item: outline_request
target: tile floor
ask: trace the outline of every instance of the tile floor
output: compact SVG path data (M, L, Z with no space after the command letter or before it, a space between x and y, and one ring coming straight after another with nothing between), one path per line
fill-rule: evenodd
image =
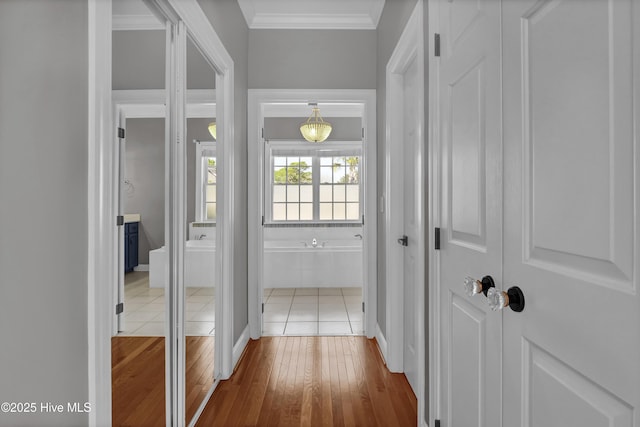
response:
M361 288L271 288L264 291L263 335L363 335L362 292Z
M125 274L124 331L120 332L119 336L164 336L164 289L154 288L149 288L149 281L148 272L134 272ZM214 288L187 288L186 314L185 333L190 336L203 336L214 335L215 329L215 303Z

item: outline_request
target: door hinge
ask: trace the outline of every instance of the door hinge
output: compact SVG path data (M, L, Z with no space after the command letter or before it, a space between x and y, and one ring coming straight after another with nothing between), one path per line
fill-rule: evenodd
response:
M362 136L363 140L365 136L365 130L366 129L362 128Z
M264 128L261 128L261 137L264 138Z
M366 224L365 223L365 217L366 216L362 215L362 225Z
M116 315L120 314L124 312L124 303L122 302L116 305Z
M118 215L117 218L117 226L121 226L124 225L124 216L120 215Z
M263 214L261 220L262 226L264 226L265 222L265 217Z
M440 228L438 227L437 226L434 230L434 249L439 250L440 250Z
M125 138L125 130L124 128L118 127L118 138L123 139Z
M362 302L362 311L364 314L365 310L365 302Z
M434 427L440 427L440 420L435 420L434 423Z
M261 307L262 313L264 313L265 305L266 304L262 303L262 309Z
M434 56L436 57L440 57L440 34L436 33L434 35Z

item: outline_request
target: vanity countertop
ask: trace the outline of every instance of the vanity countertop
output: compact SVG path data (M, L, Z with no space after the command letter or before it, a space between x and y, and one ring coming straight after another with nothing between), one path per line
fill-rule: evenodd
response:
M127 223L140 222L141 217L140 214L125 214L124 217L124 223Z

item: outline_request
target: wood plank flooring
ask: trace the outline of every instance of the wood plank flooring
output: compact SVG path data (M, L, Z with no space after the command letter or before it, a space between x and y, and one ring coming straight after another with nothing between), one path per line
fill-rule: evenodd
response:
M165 337L127 337L117 336L112 338L112 426L165 426ZM187 420L191 419L213 383L213 359L214 337L206 336L188 336L186 343L186 408Z
M385 367L379 353L376 342L360 336L336 337L266 337L250 342L236 371L230 379L219 384L196 426L276 426L280 427L297 426L376 426L393 427L416 426L417 414L417 402L412 390L403 374L392 374Z

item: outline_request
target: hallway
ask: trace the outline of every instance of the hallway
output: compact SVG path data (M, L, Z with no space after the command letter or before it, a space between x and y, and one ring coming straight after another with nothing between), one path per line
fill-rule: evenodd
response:
M198 426L343 426L416 426L417 404L416 399L404 375L390 373L384 364L375 341L359 336L342 337L264 337L259 340L250 341L232 377L220 383L199 419Z

